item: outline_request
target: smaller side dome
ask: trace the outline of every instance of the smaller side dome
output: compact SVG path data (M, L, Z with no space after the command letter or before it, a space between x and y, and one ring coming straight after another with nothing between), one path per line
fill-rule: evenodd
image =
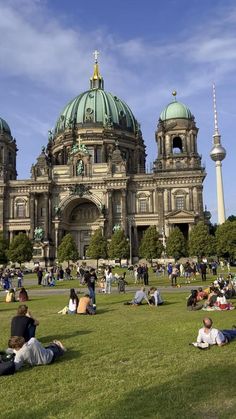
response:
M176 101L172 101L174 102L169 103L160 114L160 119L161 121L165 121L171 119L193 119L193 116L189 108L185 105L180 102Z
M6 133L10 135L11 135L11 131L9 126L6 121L2 118L0 116L0 133L3 134L1 133Z

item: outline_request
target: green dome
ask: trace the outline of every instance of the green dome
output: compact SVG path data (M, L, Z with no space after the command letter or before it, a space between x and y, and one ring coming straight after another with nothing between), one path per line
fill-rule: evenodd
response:
M173 101L167 105L161 113L160 115L160 119L161 121L165 121L171 119L178 119L176 118L185 119L192 119L193 117L188 107L187 107L183 104L182 103L177 101Z
M81 94L68 103L59 117L55 129L55 134L62 132L67 128L71 128L76 124L98 124L107 127L113 128L118 128L132 132L136 132L138 125L134 116L128 105L117 97L105 91L101 88L96 89L91 89Z
M7 134L11 135L11 131L9 126L5 120L0 117L0 133L9 133Z

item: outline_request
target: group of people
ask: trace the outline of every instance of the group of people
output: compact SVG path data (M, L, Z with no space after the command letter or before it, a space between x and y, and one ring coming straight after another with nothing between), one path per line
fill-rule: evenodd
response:
M193 289L187 299L187 309L191 311L201 310L202 309L207 311L222 310L233 310L234 308L233 304L229 300L236 297L236 292L233 286L229 284L223 287L219 285L212 283L211 286L203 290L202 286L197 289Z
M14 354L14 363L13 361L14 368L8 366L4 372L5 374L9 373L9 368L11 368L11 373L19 370L23 365L28 364L32 366L50 364L58 357L64 354L66 350L61 342L56 339L45 348L35 337L36 329L40 322L34 318L30 312L27 305L23 304L18 307L16 316L13 317L11 321L11 329L7 352L9 354ZM3 373L2 369L0 373Z
M24 275L22 269L18 268L18 269L13 268L11 269L5 268L7 269L0 269L0 284L2 288L3 289L7 291L10 289L15 288L21 288L23 285L23 281Z
M159 306L163 305L164 301L159 290L157 288L153 287L149 289L148 294L146 294L145 287L143 286L142 285L141 289L136 291L134 297L131 301L123 303L126 305L140 306L144 302L145 302L150 306Z
M21 287L18 292L18 294L13 288L9 289L6 293L5 301L8 303L19 301L17 302L25 302L29 300L28 294L25 288L23 287Z
M37 266L35 270L37 275L38 285L47 286L55 286L56 282L56 281L60 281L73 279L72 275L72 271L70 266L64 269L63 268L62 266L46 268L45 269L41 268L43 267Z

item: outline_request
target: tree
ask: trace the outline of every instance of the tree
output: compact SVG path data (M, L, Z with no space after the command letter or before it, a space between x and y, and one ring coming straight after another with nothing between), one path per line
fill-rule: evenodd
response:
M4 238L2 233L0 233L0 264L4 265L7 264L8 260L7 252L8 248L8 241Z
M32 259L33 251L33 247L32 243L26 234L22 233L20 233L14 237L10 244L9 249L7 252L7 256L10 261L18 263L21 265L23 262L27 262L31 260Z
M236 221L236 216L234 215L230 215L227 219L227 221L234 222L232 221Z
M178 227L175 227L171 232L167 239L166 244L166 252L168 256L172 256L176 260L183 256L186 256L187 252L186 240L185 239L183 234Z
M129 252L129 242L126 238L123 230L118 230L112 235L111 240L108 247L108 255L110 259L119 259L120 263L122 258L128 258Z
M97 260L97 268L98 266L98 260L101 258L106 258L107 256L107 241L105 237L104 237L101 229L100 228L95 231L90 240L89 246L87 250L86 254L90 257Z
M75 241L73 237L70 233L67 233L63 238L59 246L58 245L58 250L57 254L58 260L61 263L65 261L67 261L69 267L69 264L70 260L74 262L78 259L78 252L77 247Z
M139 255L144 258L151 261L152 264L152 259L160 257L164 249L162 242L159 239L159 234L157 231L155 226L150 226L145 232L140 244L139 251Z
M193 227L190 233L189 242L189 254L192 256L198 256L196 257L201 258L204 256L208 256L213 255L216 253L215 238L214 236L209 234L209 231L208 226L201 221L196 225Z
M220 256L228 258L232 260L236 259L236 221L232 221L228 220L226 222L218 226L217 230L216 231L216 245L217 255Z

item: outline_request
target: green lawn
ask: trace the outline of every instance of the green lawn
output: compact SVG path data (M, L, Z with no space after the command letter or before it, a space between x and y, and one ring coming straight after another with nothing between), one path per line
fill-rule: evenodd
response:
M186 293L162 293L167 303L159 308L123 306L123 302L131 297L131 294L123 295L97 295L98 312L96 316L64 316L56 314L67 302L64 296L36 297L29 302L30 310L40 322L37 332L37 338L45 345L55 338L62 340L68 350L64 357L52 365L24 369L10 377L1 377L1 401L0 418L8 419L83 418L103 419L144 418L236 418L235 383L235 358L236 342L221 348L214 347L204 352L188 345L196 339L197 331L206 312L186 312ZM6 305L1 297L0 306L0 320L1 324L0 347L5 348L9 333L10 319L15 313L18 303ZM236 311L210 313L216 327L229 329L235 322Z

